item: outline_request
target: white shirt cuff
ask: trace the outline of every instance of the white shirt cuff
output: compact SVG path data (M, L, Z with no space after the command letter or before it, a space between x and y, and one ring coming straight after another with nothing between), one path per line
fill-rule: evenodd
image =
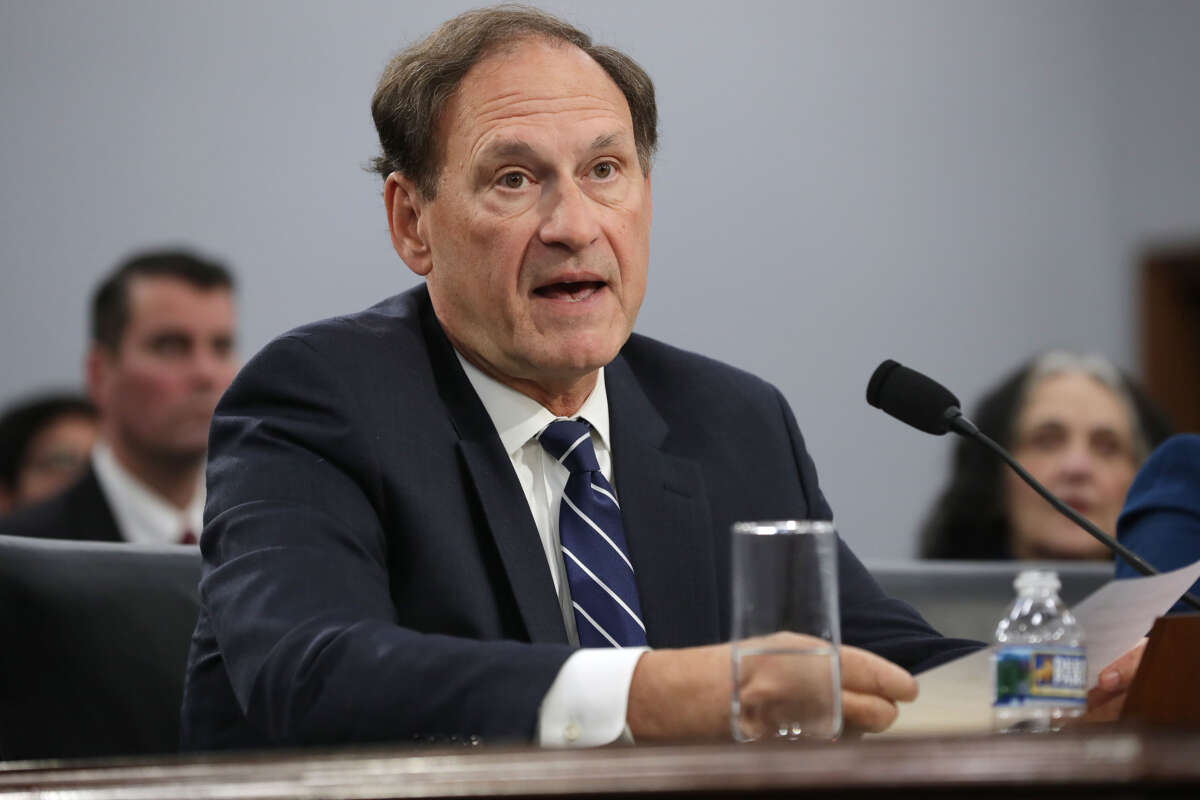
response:
M537 740L542 747L584 747L608 744L627 734L626 715L629 691L637 661L648 648L642 647L623 648L584 648L572 654L563 665L543 700L539 712Z

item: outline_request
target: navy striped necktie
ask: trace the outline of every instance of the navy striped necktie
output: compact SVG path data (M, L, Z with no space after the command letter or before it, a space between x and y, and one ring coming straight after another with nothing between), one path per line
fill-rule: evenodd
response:
M619 506L611 486L600 471L590 435L591 425L584 420L556 420L546 427L538 439L546 451L570 472L559 511L559 535L580 642L582 647L608 647L643 646L647 643L632 567L628 555Z

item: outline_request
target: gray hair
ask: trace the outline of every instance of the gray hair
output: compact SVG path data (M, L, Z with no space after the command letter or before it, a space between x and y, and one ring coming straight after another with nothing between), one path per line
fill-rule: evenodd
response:
M1109 360L1098 354L1080 354L1060 349L1045 352L1034 360L1022 386L1017 417L1027 403L1034 388L1050 377L1066 374L1079 374L1090 378L1111 391L1120 401L1126 410L1132 435L1135 459L1139 464L1149 454L1150 446L1140 423L1136 403L1119 369Z

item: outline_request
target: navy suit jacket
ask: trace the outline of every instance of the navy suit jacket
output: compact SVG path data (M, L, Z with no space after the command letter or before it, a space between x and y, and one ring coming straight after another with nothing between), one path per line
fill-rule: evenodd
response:
M1200 559L1200 434L1184 434L1170 437L1154 451L1139 470L1129 490L1117 527L1117 538L1158 570L1167 571L1189 565ZM1141 577L1138 573L1121 558L1116 558L1116 578ZM1180 601L1172 610L1179 612L1192 612L1192 607ZM1200 593L1200 580L1190 588L1192 593Z
M571 650L538 532L508 456L433 313L423 286L362 312L300 328L272 342L248 363L218 406L211 433L200 619L193 639L183 706L183 745L197 749L415 739L419 741L531 739L540 702ZM649 644L657 648L699 645L726 640L729 630L729 527L739 519L831 517L791 411L773 386L730 367L634 334L606 371L615 478ZM840 546L842 638L916 671L973 648L975 644L941 638L907 605L886 597L848 548Z
M0 534L44 538L119 542L124 540L110 506L92 468L89 466L79 480L60 493L28 508L23 508L0 519Z

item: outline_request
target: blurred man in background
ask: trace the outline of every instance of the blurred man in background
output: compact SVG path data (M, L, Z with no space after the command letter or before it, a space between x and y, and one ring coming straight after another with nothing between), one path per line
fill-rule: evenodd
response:
M92 302L91 342L85 365L88 390L99 412L99 438L86 471L78 481L57 497L4 519L0 533L52 538L122 541L152 544L194 543L201 528L205 492L204 467L209 423L214 407L236 372L234 283L230 272L222 265L185 251L144 252L123 263L98 287Z
M71 393L41 394L11 406L0 418L0 515L50 498L76 481L86 468L97 433L97 411L87 398Z

